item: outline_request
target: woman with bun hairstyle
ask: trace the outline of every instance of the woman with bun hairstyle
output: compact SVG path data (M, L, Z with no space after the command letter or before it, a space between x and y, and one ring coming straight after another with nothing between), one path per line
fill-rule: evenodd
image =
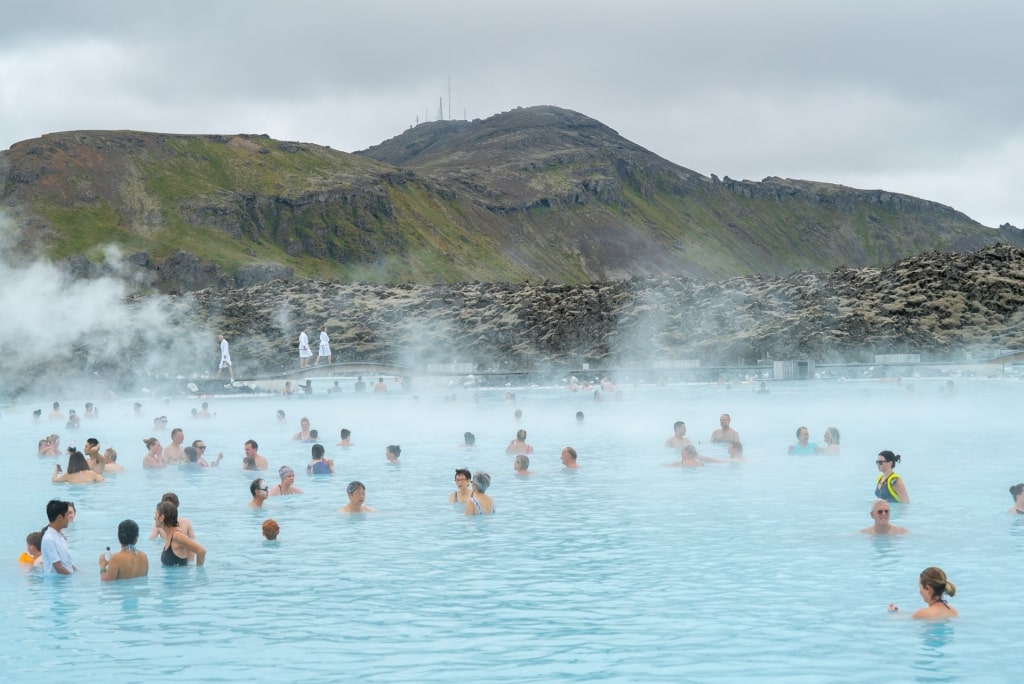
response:
M959 612L943 598L944 593L951 597L956 595L956 588L954 584L949 582L943 570L937 567L929 567L921 572L919 593L927 605L913 613L913 619L938 620L957 616Z
M1024 483L1020 483L1010 487L1009 491L1014 500L1014 506L1010 508L1008 512L1012 514L1019 514L1024 515Z
M884 450L877 455L876 464L880 474L877 479L874 493L876 498L893 503L909 504L910 500L904 483L901 477L893 471L896 464L900 462L901 456L889 450Z

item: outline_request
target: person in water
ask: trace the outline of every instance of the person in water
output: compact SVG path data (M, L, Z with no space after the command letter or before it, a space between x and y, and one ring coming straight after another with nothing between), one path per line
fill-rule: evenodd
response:
M194 554L197 566L204 566L206 551L205 547L187 536L179 527L177 507L170 501L165 500L157 505L154 520L156 525L160 527L166 540L160 558L163 566L185 566L189 563L190 554Z
M450 493L448 499L450 504L464 504L468 502L472 495L470 484L472 477L471 472L467 469L460 468L455 470L454 483L455 481L456 490Z
M42 568L42 562L41 547L43 534L38 531L33 531L28 534L26 538L26 550L20 556L18 560L19 563Z
M59 463L55 468L51 476L51 481L57 483L86 484L84 483L105 482L103 476L95 472L90 468L89 463L81 451L70 451L68 464L67 473L61 473Z
M789 445L788 454L793 455L807 455L816 453L818 448L816 443L809 443L809 431L807 427L800 426L796 431L797 443Z
M252 498L248 506L251 508L262 508L264 503L268 497L270 488L266 485L263 479L257 478L252 481L250 485L250 491Z
M348 504L340 508L338 512L345 513L353 513L374 512L373 508L364 505L366 494L366 489L364 484L358 481L351 481L347 487L347 493L349 500Z
M674 433L665 442L665 446L682 450L686 446L691 444L691 440L685 436L686 434L686 426L685 422L680 420L675 422L673 426Z
M534 474L529 470L530 460L526 454L520 454L515 457L514 464L514 468L516 476L528 476Z
M484 492L489 488L491 480L490 476L485 472L478 471L472 478L472 484L473 492L469 500L466 505L465 514L468 516L490 514L496 513L493 499Z
M816 452L828 455L832 455L836 456L840 455L840 435L838 429L834 427L828 427L824 433L823 440L826 446L816 448Z
M101 581L109 581L130 579L147 575L149 567L148 557L144 552L136 549L139 535L139 526L134 520L126 519L118 525L118 539L121 545L121 550L108 558L106 553L99 556L100 576Z
M943 570L937 567L929 567L921 572L919 580L919 593L927 605L913 613L912 617L916 619L931 620L939 620L955 617L959 614L955 608L944 599L942 595L955 596L957 587L949 581Z
M910 500L904 483L901 477L894 472L895 465L901 461L901 456L889 450L884 450L878 454L876 461L877 468L880 473L876 481L875 490L875 497L888 502L909 504Z
M889 502L882 500L876 500L871 509L870 516L874 521L874 525L863 529L859 532L866 534L886 535L889 534L905 534L909 531L905 528L890 524L890 519L891 511Z
M269 497L277 496L299 494L304 494L303 490L294 486L295 476L294 470L286 465L279 467L279 474L281 482L273 487L269 493Z
M277 541L280 531L280 525L273 519L268 519L263 522L261 527L264 538L268 541Z
M510 442L506 449L506 454L526 454L528 455L533 453L533 447L526 442L527 434L526 430L522 429L519 429L516 434L515 438Z
M1024 483L1020 483L1010 487L1009 492L1014 500L1014 506L1010 508L1008 512L1012 514L1017 514L1024 515Z
M311 459L307 466L307 474L311 475L326 474L334 474L335 470L333 460L324 457L325 449L322 444L313 444L311 448Z
M715 443L740 441L740 435L735 429L731 428L731 415L723 413L720 417L720 428L713 431L711 438L711 442Z

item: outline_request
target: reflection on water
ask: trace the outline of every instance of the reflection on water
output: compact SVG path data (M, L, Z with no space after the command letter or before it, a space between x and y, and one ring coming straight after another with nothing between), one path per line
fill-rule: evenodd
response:
M618 679L622 681L875 680L881 644L885 644L884 676L895 681L1008 674L1017 668L1013 638L1024 625L1009 601L1023 599L1013 569L1024 521L1007 517L1007 487L1023 478L1012 458L981 458L1019 440L1017 383L962 382L954 400L919 380L914 397L883 383L775 384L768 396L742 386L628 387L623 402L599 401L563 390L515 388L516 403L502 401L503 392L464 393L451 403L421 387L419 402L397 391L384 396L326 393L302 399L210 399L215 419L190 419L196 401L146 402L214 454L224 451L222 466L198 472L140 470L143 438L152 434L151 419L133 419L130 400L110 403L78 434L117 448L126 471L100 485L64 487L48 483L52 463L35 458L35 443L51 426L31 424L31 407L4 413L1 425L15 487L0 499L0 540L13 561L28 531L43 527L45 501L55 495L75 500L79 513L67 536L81 576L54 582L0 564L0 594L12 617L1 630L0 665L16 679L39 675L29 662L92 676L234 682L260 677L336 679L338 674L389 681L451 681L454 672L477 671L485 653L487 681ZM115 538L117 522L130 516L148 531L155 504L166 491L175 491L208 554L205 568L161 568L158 542L140 542L152 561L149 580L100 586L96 558ZM911 530L905 537L866 536L875 477L874 455L886 448L904 455L899 468L915 503L893 507L893 522ZM730 412L750 462L693 469L665 468L679 454L662 446L679 419L702 455L725 456L709 438L722 412ZM941 565L958 588L955 604L963 617L955 623L918 624L906 618L919 604L917 574L928 565ZM250 474L241 470L243 440L255 438L271 468L262 476L273 487L281 464L295 468L304 495L269 499L263 509L248 509ZM490 472L498 515L467 518L447 501L457 466ZM350 427L355 446L345 449L323 440L339 474L320 478L304 476L311 446L291 440L303 415L325 436ZM811 427L813 442L832 424L843 434L840 457L785 455L798 425ZM504 449L520 426L529 431L532 477L516 478ZM373 515L339 516L349 480L364 482ZM568 443L579 451L579 472L563 472L558 455ZM281 525L280 542L265 542L260 524L271 516ZM402 445L401 468L386 463L384 447ZM121 648L95 649L91 638L98 630ZM476 434L476 448L460 449L466 430ZM190 653L188 661L170 660L168 650ZM51 642L77 637L55 652Z

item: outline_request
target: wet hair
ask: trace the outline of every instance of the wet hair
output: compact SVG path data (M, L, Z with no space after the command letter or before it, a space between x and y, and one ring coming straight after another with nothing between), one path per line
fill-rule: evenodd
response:
M585 418L583 411L577 411L575 415L576 419L578 422L582 422Z
M273 519L266 519L262 524L262 531L265 538L271 541L276 540L280 531L280 525Z
M285 418L286 416L284 410L277 410L276 414L278 418Z
M573 461L576 461L578 457L577 451L572 447L570 446L564 447L571 457Z
M250 439L245 442L246 445L250 445L253 450L258 450L258 444L255 440L251 439Z
M161 498L161 502L165 501L169 501L176 507L180 507L180 502L178 496L173 492L166 492Z
M312 459L317 460L321 460L325 453L325 449L323 445L319 444L313 444L311 448L311 455Z
M319 435L318 434L318 430L316 429L311 429L309 432L311 439L317 439Z
M933 566L927 568L920 573L920 583L922 587L928 587L932 592L935 599L940 601L943 594L947 594L952 597L956 595L956 588L954 584L948 581L946 574L942 569Z
M464 442L468 445L475 445L475 435L471 432L464 432Z
M70 502L58 500L50 500L47 504L46 509L47 517L49 522L54 522L59 517L67 513L70 506Z
M90 445L91 446L98 446L100 441L96 438L94 437L90 437L86 439L86 443Z
M42 413L42 411L41 409L37 409L33 411L33 416L36 417L40 417Z
M523 413L521 409L516 409L514 412L514 417L518 419L522 417Z
M180 433L184 433L182 428L173 428L171 431L171 438L173 438L176 434Z
M42 532L34 531L28 534L26 538L26 545L32 546L41 551Z
M118 539L120 544L125 545L133 545L137 543L139 536L139 525L131 519L127 519L118 524Z
M192 463L197 463L199 455L197 447L192 446L188 446L183 449L188 461Z
M802 427L798 427L795 433L796 437L799 439L800 434L801 430L807 430L806 426L800 426Z
M530 461L529 457L524 454L516 455L514 466L516 470L528 470Z
M825 434L828 440L832 444L838 445L840 442L840 434L838 429L834 427L828 427L825 432Z
M251 482L250 487L250 492L255 498L256 491L260 488L260 484L264 480L261 478L256 478Z
M516 440L525 442L527 436L527 432L523 429L519 429L516 434Z
M156 511L163 519L163 527L177 527L179 523L178 520L178 509L176 505L169 500L163 500L156 506Z
M156 437L150 437L143 440L144 445L150 450L158 441Z
M91 470L89 464L82 452L75 450L69 454L67 473L72 474L78 472Z
M104 458L112 462L116 463L117 457L117 453L115 449L111 448L107 448L103 453Z
M890 450L883 450L877 455L881 457L885 460L894 464L901 462L901 455L895 454Z
M681 426L685 426L685 422L681 420L674 422L673 426L673 430Z
M464 476L468 481L472 481L472 474L470 470L463 468L459 468L455 470L455 476L457 477L460 475Z
M340 430L340 436L342 439L346 439L350 437L351 435L351 430L347 429L348 428L344 428Z
M484 493L490 487L491 479L488 473L479 470L473 477L472 481L474 486L479 492Z
M363 489L365 492L365 485L359 481L352 481L347 485L346 492L350 496L359 489Z
M308 425L310 424L310 422L309 418L304 416L305 417L300 418L300 426L303 422L304 423Z
M1015 500L1024 490L1024 483L1020 483L1010 487L1009 492Z
M389 445L386 449L387 452L394 455L395 458L399 458L401 455L401 447L398 445Z

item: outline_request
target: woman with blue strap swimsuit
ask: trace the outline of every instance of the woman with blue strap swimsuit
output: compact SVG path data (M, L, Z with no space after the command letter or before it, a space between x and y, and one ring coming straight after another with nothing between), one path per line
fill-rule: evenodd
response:
M485 472L477 472L472 479L472 484L473 492L469 500L466 505L465 513L467 516L491 514L495 513L495 508L494 503L490 496L485 494L490 484L490 476Z

